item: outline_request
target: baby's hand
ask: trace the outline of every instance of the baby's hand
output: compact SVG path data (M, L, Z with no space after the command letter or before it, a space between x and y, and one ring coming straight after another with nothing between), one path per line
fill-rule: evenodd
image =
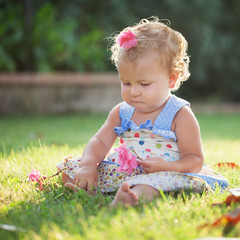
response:
M73 180L73 184L72 186L68 186L74 190L75 190L79 188L87 191L91 191L92 190L98 186L98 179L97 170L95 167L87 166L82 166L77 172Z
M151 157L153 158L144 159L143 161L139 161L139 165L143 168L144 171L148 173L152 173L162 171L169 171L170 163L159 157Z

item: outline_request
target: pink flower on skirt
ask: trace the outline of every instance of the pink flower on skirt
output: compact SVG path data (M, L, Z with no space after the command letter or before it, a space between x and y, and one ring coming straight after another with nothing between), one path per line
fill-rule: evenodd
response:
M120 172L124 172L124 171L128 173L129 174L131 174L134 168L135 169L138 165L137 160L135 155L134 155L126 148L125 144L122 144L120 147L115 149L119 154L118 153L118 157L117 161L120 165L117 170Z
M119 45L127 50L131 49L131 48L136 46L138 41L135 34L129 30L125 32L123 32L118 36L116 40Z

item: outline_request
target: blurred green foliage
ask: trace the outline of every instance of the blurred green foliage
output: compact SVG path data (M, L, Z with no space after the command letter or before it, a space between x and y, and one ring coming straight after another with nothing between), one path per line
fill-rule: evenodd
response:
M64 71L113 71L114 69L109 60L110 53L107 49L108 42L106 38L114 32L118 32L124 27L136 23L141 19L155 15L162 19L170 19L172 28L181 32L189 42L189 53L191 57L190 70L192 74L191 81L186 82L184 88L180 88L178 95L183 95L188 98L233 101L240 101L240 49L238 45L240 37L239 25L240 13L240 1L236 0L135 0L107 0L103 1L89 0L73 0L69 1L59 0L44 0L38 1L28 0L22 1L0 0L0 71L36 71L41 72Z

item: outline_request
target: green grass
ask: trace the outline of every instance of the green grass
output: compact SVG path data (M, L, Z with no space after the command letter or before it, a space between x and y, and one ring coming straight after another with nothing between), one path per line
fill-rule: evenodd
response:
M59 176L48 181L45 191L39 191L34 184L27 181L27 175L33 167L45 175L50 175L56 172L55 165L64 157L70 154L81 155L85 144L89 139L103 123L106 115L69 115L71 116L23 117L10 117L0 118L0 224L7 224L19 227L13 231L0 229L0 239L143 239L193 239L198 237L215 236L240 237L240 223L227 233L224 232L224 227L210 229L209 227L198 229L201 224L212 222L222 215L237 207L231 206L212 207L211 203L222 202L228 195L227 191L222 193L217 188L217 191L200 194L183 193L175 194L165 194L163 198L158 199L148 204L141 204L137 207L125 208L118 208L110 211L108 206L114 196L97 194L89 197L84 191L73 193L63 187ZM197 115L201 128L206 163L213 167L218 162L234 162L240 164L240 133L239 128L240 115ZM240 186L239 169L221 169L217 170L228 178L232 188Z

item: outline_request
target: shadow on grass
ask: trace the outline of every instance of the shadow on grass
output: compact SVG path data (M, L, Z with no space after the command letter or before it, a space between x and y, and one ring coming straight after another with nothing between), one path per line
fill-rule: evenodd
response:
M65 233L69 236L81 236L83 239L89 235L89 231L93 231L99 228L101 232L103 227L106 230L111 224L112 219L122 219L132 213L133 209L138 215L145 216L145 211L149 213L149 209L153 209L156 211L166 205L178 203L189 205L189 202L197 198L204 198L205 192L201 194L188 191L182 191L175 193L163 193L162 197L155 200L149 203L141 202L138 206L129 208L131 209L121 207L109 211L109 206L114 196L113 194L106 194L104 195L99 192L94 195L90 195L83 190L74 193L63 187L57 180L43 191L39 191L33 200L22 201L18 202L12 202L5 210L0 212L0 223L12 225L19 227L25 230L25 232L18 231L12 232L0 230L0 239L33 239L37 236L41 239L49 239L49 234L60 234L63 238ZM119 218L114 218L118 215L122 216ZM58 239L53 237L50 239ZM195 209L192 210L194 213Z
M93 197L83 190L74 193L60 185L56 186L52 185L51 187L50 185L43 191L39 191L38 198L33 201L22 201L10 204L5 211L0 212L0 224L7 224L15 226L24 231L7 231L0 228L0 239L21 239L24 235L29 236L29 234L34 233L38 235L47 235L49 230L55 226L61 230L75 234L84 235L84 226L80 223L87 223L89 218L97 216L99 212L107 211L109 205L112 200L111 196L105 196L100 193L96 193ZM47 240L46 236L42 238Z
M95 227L104 224L104 226L109 226L112 218L120 212L124 215L124 211L128 211L128 208L121 207L109 211L109 206L115 194L102 194L98 192L94 195L90 195L83 190L74 193L68 189L63 187L58 177L55 180L47 182L50 185L44 186L44 191L38 191L37 195L31 196L31 192L28 200L15 202L13 201L0 212L0 224L7 224L15 226L24 230L25 231L15 231L13 232L0 229L0 239L25 239L35 234L42 237L42 239L48 239L48 235L50 231L60 232L67 232L68 234L85 236L93 223ZM177 199L182 198L183 202L187 199L191 198L193 194L192 192L184 192L182 191L178 193L165 193L160 200L167 203L171 199ZM134 207L135 211L140 214L144 213L146 205L149 208L156 208L157 199L150 203L140 202L139 206Z

